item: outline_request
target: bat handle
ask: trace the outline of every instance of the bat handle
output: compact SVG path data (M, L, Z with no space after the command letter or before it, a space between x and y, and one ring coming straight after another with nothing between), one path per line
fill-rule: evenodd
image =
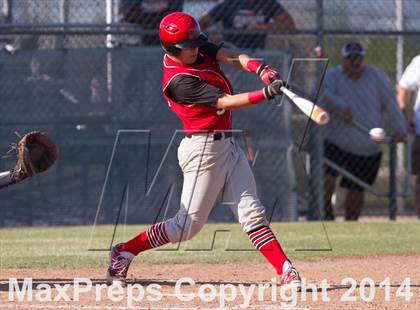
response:
M288 89L286 87L282 86L280 89L283 93L285 95L292 100L297 96L296 94L292 92Z

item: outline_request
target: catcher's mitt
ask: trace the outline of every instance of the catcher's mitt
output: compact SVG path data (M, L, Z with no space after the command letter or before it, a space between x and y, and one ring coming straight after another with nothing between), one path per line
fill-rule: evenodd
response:
M11 178L13 183L20 182L29 176L33 176L50 168L54 164L58 157L58 147L50 138L38 131L34 131L23 135L18 143L12 145L12 150L16 151L17 161L16 166L11 172Z

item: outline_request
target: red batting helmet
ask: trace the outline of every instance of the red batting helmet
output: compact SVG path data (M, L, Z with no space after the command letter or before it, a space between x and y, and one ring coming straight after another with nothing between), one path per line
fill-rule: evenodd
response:
M192 48L204 45L207 41L207 36L201 32L198 22L191 16L182 12L174 12L164 17L160 23L159 30L160 41L164 50L168 53L174 55L178 55L182 48Z

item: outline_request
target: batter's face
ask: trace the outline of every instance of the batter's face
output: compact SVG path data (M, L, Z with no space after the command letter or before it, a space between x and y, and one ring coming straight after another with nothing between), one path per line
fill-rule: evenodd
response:
M198 53L199 48L197 47L193 48L188 48L182 49L180 54L175 57L175 60L181 63L189 65L195 63L197 59Z
M365 64L364 57L360 56L356 56L358 57L353 57L347 58L343 57L342 60L342 67L345 74L351 79L356 80L360 78L365 68Z

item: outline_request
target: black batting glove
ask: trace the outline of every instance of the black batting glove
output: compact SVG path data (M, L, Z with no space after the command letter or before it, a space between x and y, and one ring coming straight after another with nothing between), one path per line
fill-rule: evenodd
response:
M278 95L282 95L283 93L281 89L281 87L289 88L289 85L284 81L280 79L278 79L273 81L272 82L272 83L263 88L264 94L267 99L272 99L276 96Z

